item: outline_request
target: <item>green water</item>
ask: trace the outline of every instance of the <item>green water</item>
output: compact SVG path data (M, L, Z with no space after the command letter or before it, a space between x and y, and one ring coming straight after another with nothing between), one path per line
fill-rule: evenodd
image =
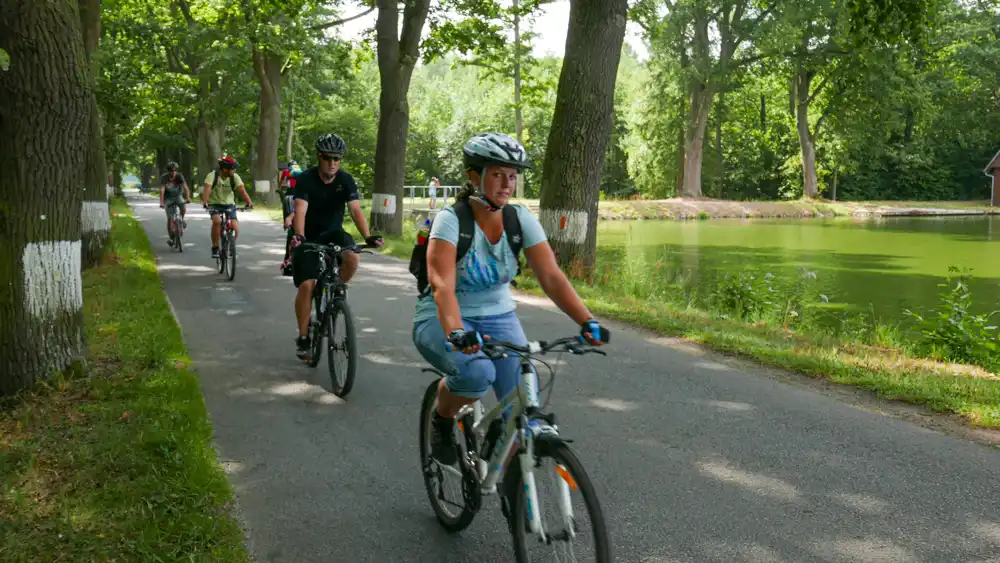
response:
M601 222L598 235L600 268L623 272L625 260L662 280L664 284L678 283L707 297L721 275L750 267L784 276L796 275L800 267L816 272L816 289L830 298L830 309L863 312L873 309L879 318L906 323L902 310L909 308L922 314L937 305L940 287L951 266L972 268L974 307L979 313L1000 309L1000 217L907 217L868 219L738 220Z

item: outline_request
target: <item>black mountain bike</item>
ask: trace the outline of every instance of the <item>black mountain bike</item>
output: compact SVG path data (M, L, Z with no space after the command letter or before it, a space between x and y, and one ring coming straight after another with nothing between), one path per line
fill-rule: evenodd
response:
M321 253L320 271L312 293L313 304L309 327L309 335L312 347L311 356L307 361L308 367L316 367L321 359L324 336L327 341L327 360L333 394L345 398L353 388L358 358L356 337L353 318L347 302L347 284L341 280L339 273L344 252L374 254L362 248L373 248L369 246L342 247L338 245L304 242L300 245L307 251ZM344 319L343 330L337 330L337 319ZM337 358L341 352L346 356L342 359Z
M183 252L182 235L183 237L183 220L180 211L180 206L172 204L168 218L168 222L171 224L172 230L170 237L174 247L180 252Z
M228 213L224 213L224 220L221 226L220 239L220 246L218 256L216 259L219 273L227 276L230 281L234 280L236 269L236 257L235 230L232 224L232 220ZM252 206L246 206L238 209L242 211L252 210ZM205 208L210 210L209 205Z

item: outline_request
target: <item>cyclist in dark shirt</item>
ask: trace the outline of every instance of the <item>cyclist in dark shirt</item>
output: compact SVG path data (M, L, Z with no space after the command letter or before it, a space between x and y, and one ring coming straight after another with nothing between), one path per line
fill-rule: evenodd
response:
M184 227L186 227L186 203L191 201L190 191L182 173L178 172L178 164L170 161L167 165L167 172L160 177L160 208L166 209L168 219L167 223L168 231L168 244L173 247L172 226L169 217L174 206L179 206Z
M297 248L304 240L350 247L354 245L353 237L344 231L343 224L345 209L349 209L352 220L368 245L382 246L381 236L372 236L360 204L357 184L351 175L340 168L341 160L346 150L346 144L338 135L326 134L317 138L316 147L319 164L302 172L296 179L292 248L292 270L294 285L298 288L295 304L299 335L296 341L298 358L309 360L311 344L308 334L308 326L311 308L311 295L319 272L320 256L314 252L304 252L302 248ZM339 276L347 283L356 272L361 258L355 252L345 252Z

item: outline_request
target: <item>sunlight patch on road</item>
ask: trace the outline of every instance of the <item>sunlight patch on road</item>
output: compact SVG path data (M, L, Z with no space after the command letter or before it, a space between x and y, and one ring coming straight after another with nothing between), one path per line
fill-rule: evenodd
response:
M981 520L971 524L970 527L975 535L995 545L1000 546L1000 522L994 522Z
M696 403L700 403L718 410L736 412L748 412L756 410L755 406L751 404L743 402L724 401L716 400L697 400Z
M704 461L697 464L701 473L708 475L726 483L736 485L753 492L781 500L792 502L801 501L801 495L796 487L782 480L730 467L723 462L715 461Z
M217 269L206 266L193 265L175 264L160 264L157 269L162 272L179 271L183 271L199 273L212 273L217 271Z
M598 398L590 400L590 404L601 409L622 412L636 410L639 405L633 402L617 399Z
M756 563L784 563L790 560L784 558L775 550L756 542L747 544L734 542L725 542L716 540L710 542L703 546L703 550L708 557L704 560L725 561L752 561Z
M361 332L370 333L375 333L379 330L378 329L373 327L366 327L361 330Z
M865 514L874 515L878 515L886 513L890 506L887 502L868 495L845 493L830 495L835 501L844 506Z
M231 460L226 460L221 462L223 468L227 475L233 475L244 471L245 467L243 463L237 461Z
M721 363L707 361L701 361L693 363L694 367L710 370L717 371L731 371L734 369Z
M816 542L814 553L824 558L855 562L874 563L915 563L921 560L903 547L894 544L891 540L884 538L843 538L827 541Z

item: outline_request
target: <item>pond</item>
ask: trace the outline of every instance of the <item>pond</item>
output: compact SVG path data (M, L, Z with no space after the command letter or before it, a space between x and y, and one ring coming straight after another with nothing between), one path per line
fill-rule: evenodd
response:
M829 298L832 308L866 313L873 310L878 318L906 323L903 310L910 309L922 314L937 305L940 287L951 266L971 269L974 309L979 312L1000 309L1000 217L996 216L953 217L914 217L753 220L659 221L601 222L598 236L600 268L623 271L625 261L638 268L661 276L664 284L679 283L703 297L711 293L720 275L752 268L782 276L799 275L799 267L816 273L816 290Z

